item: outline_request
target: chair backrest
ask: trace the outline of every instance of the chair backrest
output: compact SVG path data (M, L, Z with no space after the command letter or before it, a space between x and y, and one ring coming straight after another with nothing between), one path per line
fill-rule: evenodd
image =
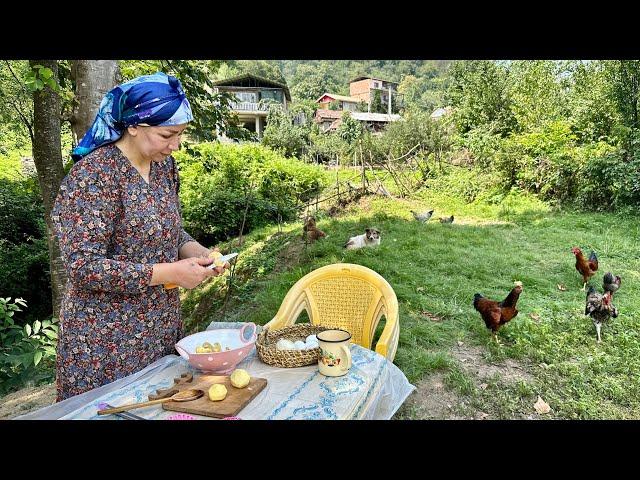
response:
M380 275L374 271L361 265L338 263L319 268L302 277L288 292L276 316L282 319L289 318L293 323L303 309L307 311L311 324L319 324L332 328L340 328L351 332L353 342L367 348L371 347L376 328L383 314L389 321L389 314L393 315L396 322L398 307L396 295L389 283Z

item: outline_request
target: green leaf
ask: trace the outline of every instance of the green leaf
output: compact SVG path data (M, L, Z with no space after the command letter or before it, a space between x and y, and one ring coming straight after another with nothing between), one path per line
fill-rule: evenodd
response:
M32 332L31 326L28 324L26 324L24 328L24 329L28 336L30 336Z
M37 334L40 330L41 326L41 322L37 320L34 322L34 326L33 330L34 334Z
M33 362L33 354L31 353L26 353L20 356L20 363L25 366L24 367L28 368Z
M52 77L53 73L50 68L40 68L39 70L39 74L41 78L46 79L48 79Z
M44 354L40 350L36 352L34 356L34 364L36 367L41 360L43 355Z
M53 339L57 339L58 337L56 333L56 332L49 330L44 330L44 333L48 338Z
M36 79L35 82L35 89L40 90L44 87L44 84L42 80L38 79Z

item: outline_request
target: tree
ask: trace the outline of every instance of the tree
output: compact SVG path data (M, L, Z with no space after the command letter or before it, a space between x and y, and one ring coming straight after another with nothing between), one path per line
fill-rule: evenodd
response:
M0 65L0 107L0 123L2 123L4 131L11 130L17 138L15 139L20 143L31 143L33 139L33 101L31 92L26 87L23 80L30 70L29 65L27 61L12 61L4 60ZM8 139L4 134L3 143Z
M74 138L74 144L78 143L93 123L102 100L107 92L116 86L122 80L117 60L76 60L71 63L71 77L75 83L74 105L70 122Z
M403 77L398 87L398 92L404 96L403 106L407 109L416 109L431 113L436 108L444 105L444 94L438 71L432 61L421 69L419 75L407 75Z
M373 96L371 102L371 109L370 109L372 113L386 113L386 109L383 107L381 99L381 95L380 90L376 89L377 90L374 90Z
M237 62L237 67L241 75L242 74L252 74L282 84L286 84L286 81L278 65L266 60L241 60Z
M334 93L342 91L345 87L336 80L335 75L335 70L328 64L323 62L318 65L304 64L299 65L293 78L291 84L292 84L291 93L297 99L303 99L316 100L325 92Z
M465 133L479 126L491 126L495 132L505 135L513 130L516 126L516 121L511 109L511 100L508 94L508 71L506 66L492 61L475 60L471 61L457 61L452 64L449 70L448 88L445 99L448 104L454 107L457 126L461 133Z
M349 145L351 145L362 135L363 129L361 124L358 120L354 119L348 111L345 111L342 115L340 124L337 130L339 137Z
M263 144L281 152L284 156L301 158L304 153L309 142L310 129L310 125L294 125L292 113L284 111L279 105L272 105L267 116L267 125L265 129L262 141Z
M509 66L508 87L508 93L511 109L517 122L519 131L527 132L544 124L566 117L570 113L566 109L566 100L561 80L564 73L562 64L556 61L542 60L525 60L511 62Z
M357 105L356 107L356 111L361 112L366 112L368 111L368 107L367 103L363 100L360 100Z
M570 120L574 131L581 142L612 141L613 133L616 125L622 122L614 99L610 94L610 86L606 74L604 61L593 61L589 62L575 61L569 64L571 72L568 102L570 109Z
M615 102L623 123L628 129L636 129L640 128L639 102L640 98L640 60L617 60L605 62L605 69L610 85L609 93L611 97Z
M27 82L33 92L33 143L32 147L34 162L36 166L38 181L43 200L48 242L51 273L52 295L53 308L55 317L59 317L60 302L66 282L66 274L62 263L60 251L50 216L64 173L61 148L60 125L61 102L59 94L58 75L58 65L56 60L30 60L29 64L32 70Z

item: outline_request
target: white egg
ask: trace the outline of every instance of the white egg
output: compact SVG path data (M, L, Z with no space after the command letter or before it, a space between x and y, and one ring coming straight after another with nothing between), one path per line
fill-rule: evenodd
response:
M316 342L310 341L312 342L307 342L306 347L306 349L311 349L320 347L319 346L319 345L316 340Z
M303 350L306 349L306 345L304 341L299 340L294 343L295 347L295 349L299 350Z
M305 342L309 343L308 342L310 341L315 342L317 342L317 338L316 335L310 335L306 337Z
M292 350L296 349L296 348L293 342L287 339L282 338L284 339L277 340L279 341L276 344L276 349L279 350Z

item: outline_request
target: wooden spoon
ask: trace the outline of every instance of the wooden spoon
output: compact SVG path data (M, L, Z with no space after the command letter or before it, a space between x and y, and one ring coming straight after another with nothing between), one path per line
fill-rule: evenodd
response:
M152 405L164 403L170 401L185 402L195 400L203 396L205 391L197 389L188 389L179 392L169 397L145 402L131 404L118 407L101 410L97 412L100 415L104 415L116 413Z

